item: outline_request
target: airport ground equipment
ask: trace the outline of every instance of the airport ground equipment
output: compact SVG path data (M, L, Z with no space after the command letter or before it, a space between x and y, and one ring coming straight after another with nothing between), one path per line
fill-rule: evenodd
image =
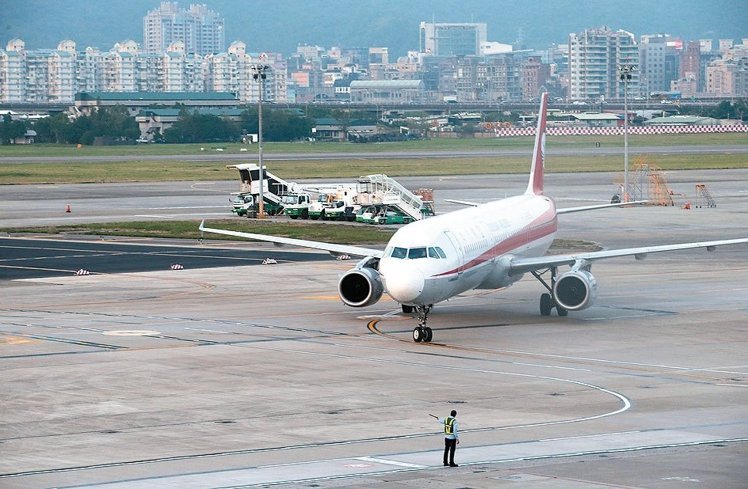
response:
M384 204L415 220L420 220L428 211L424 213L424 203L422 197L412 192L404 187L393 179L383 174L366 175L358 178L358 205L375 204ZM430 208L433 212L433 200Z
M293 220L298 218L305 219L309 219L309 208L312 201L310 193L305 192L293 192L282 195L281 197L284 208L284 213Z
M283 206L281 195L285 194L292 190L289 183L264 169L263 193L264 207L266 214L273 215L282 212ZM239 164L235 165L227 165L227 168L239 170L240 176L240 194L250 194L255 197L256 202L259 198L260 189L259 176L259 166L255 164Z
M237 194L232 194L232 198L230 200L232 207L232 212L239 216L244 216L251 212L254 207L255 200L251 193L241 193Z
M361 207L357 213L355 218L356 222L368 224L407 224L413 221L413 218L405 215L394 209L384 204L369 204Z
M703 207L716 208L716 203L713 198L710 192L705 184L696 184L696 207L699 208Z
M301 184L286 181L264 168L263 197L266 214L273 215L283 212L291 218L337 220L355 221L362 206L377 205L387 207L380 219L373 219L372 223L397 223L401 221L405 223L421 219L426 216L434 214L433 189L419 189L414 193L404 187L393 179L383 174L376 174L359 177L356 183L331 183ZM260 187L259 176L259 166L253 163L245 164L227 165L227 168L239 170L240 176L240 191L236 202L232 201L234 211L239 215L255 216L256 212L252 206L257 207ZM249 199L254 199L250 204Z
M677 195L669 188L665 174L660 168L649 163L646 157L640 156L634 163L632 173L629 182L629 192L628 201L647 201L650 205L671 206L675 205L674 198ZM623 190L622 178L618 178L615 182L619 184L619 191L613 198L614 201L617 196L619 202L623 200Z

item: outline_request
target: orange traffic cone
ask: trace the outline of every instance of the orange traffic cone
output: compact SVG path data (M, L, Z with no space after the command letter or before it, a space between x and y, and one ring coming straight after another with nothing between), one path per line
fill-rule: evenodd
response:
M68 203L66 206L65 212L67 213L71 213L72 212L71 209L71 204Z

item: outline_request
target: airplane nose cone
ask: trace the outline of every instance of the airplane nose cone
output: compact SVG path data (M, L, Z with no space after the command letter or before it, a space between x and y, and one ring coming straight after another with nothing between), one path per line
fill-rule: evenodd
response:
M413 269L397 269L389 271L385 277L385 283L388 294L396 301L402 303L409 303L414 301L422 294L424 287L424 280L423 275L419 270Z

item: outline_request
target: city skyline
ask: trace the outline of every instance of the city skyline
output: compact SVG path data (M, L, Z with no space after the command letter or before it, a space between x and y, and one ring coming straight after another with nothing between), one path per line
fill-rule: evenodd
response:
M666 33L688 40L707 39L740 39L748 34L736 13L746 6L745 1L719 0L707 3L688 0L651 3L639 0L627 2L627 9L601 2L530 2L519 7L510 2L477 0L466 2L447 0L429 3L418 0L405 4L392 0L354 2L345 0L295 2L291 0L270 3L263 0L250 3L230 0L215 0L211 2L179 2L179 8L188 9L191 3L202 3L226 19L225 44L238 40L244 42L252 52L269 51L289 55L295 51L296 46L305 44L333 47L387 46L393 59L419 48L419 22L486 22L488 40L511 44L519 43L532 49L546 49L552 44L565 44L570 34L587 28L605 25L631 32L636 35ZM66 39L74 40L82 49L89 46L106 49L118 42L132 40L144 45L142 26L143 18L149 11L159 8L161 1L133 0L125 8L118 2L71 0L53 3L36 0L6 0L4 20L0 24L0 42L3 46L13 38L23 39L29 49L49 49Z
M226 46L224 16L207 5L160 2L157 9L147 10L142 19L141 35L114 44L108 51L79 44L76 39L63 39L55 49L30 49L22 38L12 38L0 52L0 103L66 103L82 92L233 92L240 102L255 102L261 92L251 73L258 62L271 68L262 92L268 102L359 101L374 103L396 100L410 103L426 101L484 102L533 100L546 90L554 97L581 102L623 98L625 92L648 98L653 93L677 92L685 97L746 96L745 66L748 62L748 39L692 40L674 35L630 32L619 26L590 26L568 34L566 39L537 50L528 49L518 40L512 45L490 38L487 22L418 22L418 45L407 51L407 56L392 57L389 48L378 44L363 46L326 46L298 44L293 54L254 51L250 43L238 39ZM618 72L625 64L631 75L624 84Z

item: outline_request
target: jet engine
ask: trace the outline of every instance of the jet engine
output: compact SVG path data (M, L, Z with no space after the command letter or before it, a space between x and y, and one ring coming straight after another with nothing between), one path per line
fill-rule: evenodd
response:
M374 268L363 266L359 266L346 272L341 278L338 284L338 290L341 300L347 305L353 307L363 307L371 305L377 302L383 294L384 288L379 272Z
M554 288L554 295L556 302L566 310L574 311L584 309L592 305L597 296L597 282L594 276L588 270L571 270L560 277L556 282Z

